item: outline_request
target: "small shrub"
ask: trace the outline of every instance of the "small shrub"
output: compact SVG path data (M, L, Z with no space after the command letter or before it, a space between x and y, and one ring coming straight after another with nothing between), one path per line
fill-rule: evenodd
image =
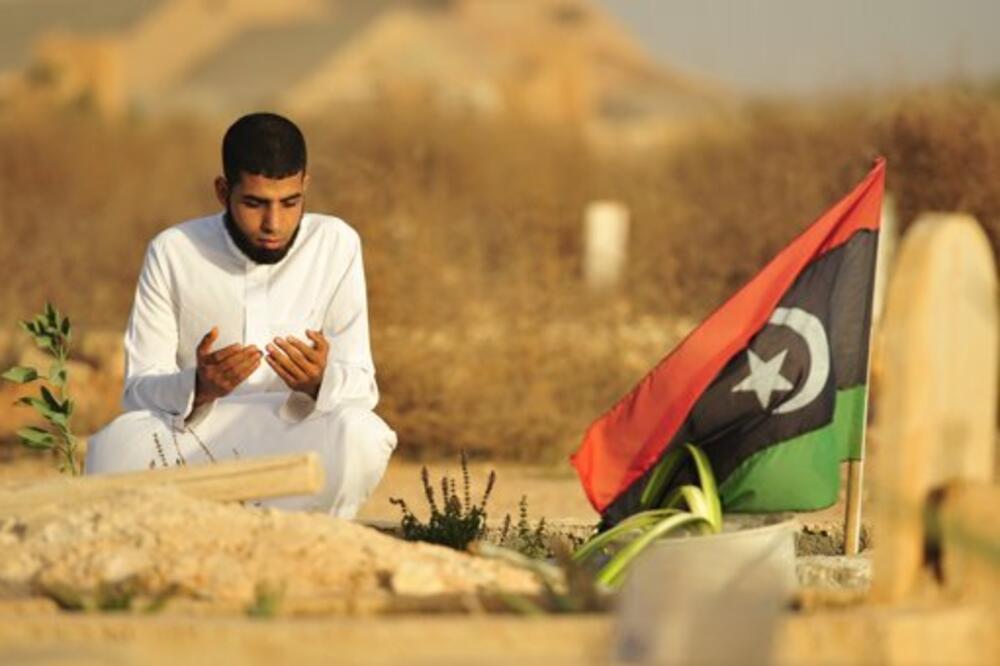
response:
M62 317L50 303L46 303L44 311L33 319L19 322L20 327L31 336L37 347L51 355L54 359L46 376L34 367L14 366L1 375L3 379L18 384L29 384L43 378L57 393L44 384L40 386L38 397L24 396L17 400L18 404L32 407L46 421L47 427L29 426L19 429L17 434L22 444L31 449L57 452L61 458L60 471L78 475L81 471L76 453L77 441L71 430L70 421L75 405L68 395L68 372L67 365L71 328L69 319Z
M456 480L444 475L441 480L441 491L442 507L438 505L426 465L422 468L421 477L430 511L429 521L425 524L418 520L403 499L390 497L390 502L402 510L401 527L403 538L409 541L422 541L445 546L458 550L466 550L470 543L483 535L486 525L486 505L495 483L496 475L494 470L490 472L484 493L479 504L472 504L469 474L466 453L461 451L461 462L463 485L462 498L457 494Z
M517 524L512 527L511 516L507 513L500 531L498 542L500 546L516 551L528 557L535 558L543 558L549 555L547 526L544 516L533 529L528 519L527 497L523 494L519 502L519 515Z

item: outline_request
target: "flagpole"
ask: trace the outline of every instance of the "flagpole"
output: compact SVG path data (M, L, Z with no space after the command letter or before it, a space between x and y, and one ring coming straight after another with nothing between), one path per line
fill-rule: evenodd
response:
M886 275L888 268L888 254L892 248L892 236L895 232L896 221L894 203L890 195L885 195L883 199L879 234L877 243L875 277L873 284L872 312L868 351L868 370L863 411L860 455L858 460L848 460L847 492L845 512L844 551L845 555L857 555L860 549L863 475L867 433L868 408L871 381L870 374L875 330L881 315L886 285Z
M844 555L855 555L859 553L860 541L861 511L863 479L863 460L848 460L847 501L845 513L845 532Z

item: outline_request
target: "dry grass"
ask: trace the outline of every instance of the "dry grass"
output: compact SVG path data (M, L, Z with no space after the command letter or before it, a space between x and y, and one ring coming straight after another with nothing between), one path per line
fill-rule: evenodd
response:
M596 152L571 132L547 132L508 121L487 122L422 112L350 114L306 124L312 154L310 209L339 214L359 229L365 242L375 354L384 396L380 411L400 431L402 451L414 456L438 456L464 448L472 453L532 461L562 456L576 444L585 426L636 381L696 319L720 302L866 172L871 157L880 152L889 157L889 188L897 194L904 223L922 209L968 210L980 218L996 243L1000 233L1000 102L982 93L938 92L905 96L873 105L862 99L801 106L759 104L732 122L693 130L686 142L667 150L627 156ZM184 121L106 126L83 117L63 116L0 121L0 213L6 237L0 248L6 279L0 302L4 326L51 298L85 327L123 328L145 243L159 228L215 209L210 189L222 125ZM619 198L631 208L634 223L627 286L615 294L589 295L580 288L580 213L595 198Z

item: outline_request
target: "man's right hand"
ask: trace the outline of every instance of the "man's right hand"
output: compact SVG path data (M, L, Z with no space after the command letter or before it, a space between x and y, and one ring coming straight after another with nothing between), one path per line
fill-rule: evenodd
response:
M202 339L197 348L197 365L194 407L204 405L228 394L253 373L260 364L263 354L255 345L245 346L235 343L214 351L209 351L219 335L217 327L213 327Z

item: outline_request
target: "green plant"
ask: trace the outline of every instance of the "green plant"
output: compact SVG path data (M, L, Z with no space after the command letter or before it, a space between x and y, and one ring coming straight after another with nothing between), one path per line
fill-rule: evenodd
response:
M77 441L71 430L70 421L75 403L68 396L68 371L67 364L71 334L71 326L68 317L64 318L50 303L46 303L44 311L33 319L19 322L20 327L31 336L37 347L51 355L53 359L47 374L43 377L37 368L25 366L13 366L2 375L3 379L18 384L28 384L42 379L50 385L52 389L44 383L40 385L38 397L26 396L19 398L15 404L30 406L45 419L48 427L30 426L19 429L17 434L22 444L34 450L55 450L61 459L60 470L77 476L81 471L76 453Z
M544 516L533 529L528 519L527 497L523 494L519 502L518 522L511 531L512 523L510 514L506 515L499 534L498 542L500 546L520 553L531 558L542 558L549 554L547 527Z
M89 612L139 612L152 614L162 611L168 601L178 595L179 589L178 585L171 585L152 596L141 594L142 585L136 577L131 576L117 581L105 581L92 588L80 588L61 582L40 582L38 591L58 604L63 610Z
M629 517L610 529L593 537L573 554L573 561L582 562L610 547L618 547L615 552L596 574L596 581L606 586L617 587L622 581L625 571L640 553L656 540L681 530L695 530L702 534L719 533L722 527L722 510L717 485L707 456L695 445L688 444L670 451L654 469L641 496L640 505L644 510ZM687 483L677 488L662 500L664 487L677 471L689 454L695 465L701 487Z
M430 510L430 517L426 525L418 520L403 499L390 497L390 502L402 510L401 528L404 539L411 541L422 541L446 546L459 550L465 550L471 542L480 537L485 531L487 514L485 508L497 477L494 470L490 472L482 499L479 504L474 504L471 499L470 481L466 453L461 451L461 465L463 481L463 494L461 499L457 492L455 480L443 474L441 481L442 505L439 509L426 465L422 467L421 476L425 494Z
M248 617L265 619L275 617L278 613L285 594L285 586L262 581L255 586L255 593L254 600L247 607L245 612Z
M476 542L471 549L477 555L503 560L508 563L529 570L541 584L540 594L533 596L496 591L497 595L512 612L527 615L594 612L608 610L610 598L596 585L592 571L581 563L573 560L571 547L564 538L553 537L548 538L548 548L551 552L555 563L530 557L504 547L484 542Z

